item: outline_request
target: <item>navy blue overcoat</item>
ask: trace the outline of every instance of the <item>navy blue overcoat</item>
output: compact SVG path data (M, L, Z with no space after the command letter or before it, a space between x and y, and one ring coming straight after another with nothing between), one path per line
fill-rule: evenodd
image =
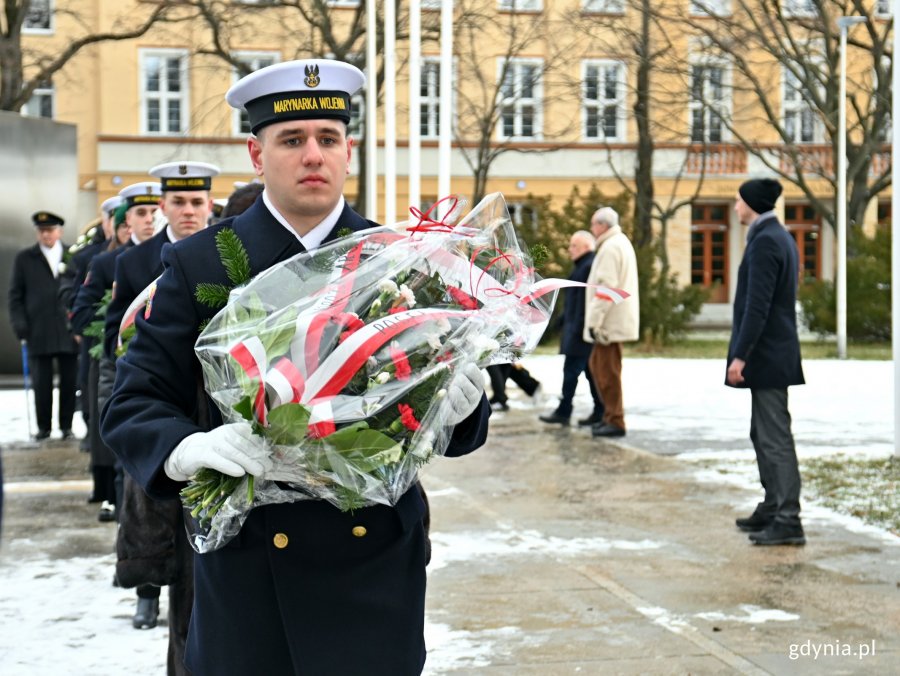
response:
M424 663L425 536L422 520L426 506L414 486L393 506L375 506L344 513L324 501L309 500L252 509L238 536L222 549L195 557L195 599L185 663L194 674L359 674L393 676L421 673ZM260 198L248 210L163 249L165 270L157 285L148 318L138 314L136 335L118 364L116 384L101 421L104 440L118 453L127 471L152 497L171 498L184 486L167 478L162 468L168 454L187 436L222 423L216 408L201 388L201 370L193 349L201 322L212 317L216 311L196 301L194 293L197 282L229 284L214 241L218 230L231 227L247 249L252 275L304 251L297 238L275 219ZM485 443L490 405L484 397L478 409L455 429L448 455L463 455ZM357 231L373 226L347 206L326 241L333 240L344 227ZM209 412L209 424L202 423L204 409Z
M804 383L796 321L796 300L799 270L799 259L795 241L774 215L761 221L750 229L746 248L738 272L738 280L733 310L733 325L727 360L728 365L736 357L746 362L743 372L744 382L737 386L754 389L781 388Z

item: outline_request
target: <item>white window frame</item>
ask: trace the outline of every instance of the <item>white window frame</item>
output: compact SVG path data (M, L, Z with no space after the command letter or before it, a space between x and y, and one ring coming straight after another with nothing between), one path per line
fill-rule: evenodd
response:
M24 19L22 25L22 34L47 35L55 33L55 4L54 0L46 0L49 14L47 27L29 27ZM27 19L27 13L25 18Z
M42 118L47 119L55 119L56 115L55 88L51 82L48 86L39 86L34 90L30 99L24 104L20 110L20 114L25 116ZM50 101L50 116L45 116L40 114L40 98L49 97Z
M781 87L782 99L782 115L781 119L784 130L788 134L788 114L798 115L797 122L790 142L797 144L818 144L824 142L824 126L813 106L809 102L805 90L801 88L801 84L789 69L783 66ZM811 127L811 140L802 140L803 126L803 112L809 112ZM789 98L789 93L797 94ZM792 85L792 80L797 82Z
M434 10L440 10L442 6L442 0L421 0L421 9L425 11Z
M625 13L625 0L581 0L582 11L586 13L597 14L609 14L620 15Z
M812 17L816 15L816 9L813 0L783 0L783 16L788 17Z
M694 16L715 16L722 17L731 15L731 5L730 0L690 0L690 14Z
M424 108L428 109L427 113L420 113L422 122L427 122L428 129L434 131L427 133L420 130L420 138L427 140L439 139L440 125L439 113L440 109L440 56L423 56L422 61L421 76L423 85L427 86L430 92L427 96L420 93L420 111ZM451 91L451 128L455 128L456 114L456 93ZM456 65L455 60L451 67L451 81L455 81ZM429 70L434 74L434 80L426 81Z
M253 71L265 67L258 64L261 59L272 59L272 63L267 65L273 65L281 61L281 53L278 51L269 51L256 50L252 51L238 51L231 54L234 58L244 63L249 63ZM241 131L241 122L242 112L234 108L232 116L232 134L236 136L246 136L250 131ZM236 68L232 67L232 83L236 83L242 77Z
M606 59L588 59L582 61L581 87L582 91L582 140L589 142L605 141L610 142L624 142L626 137L626 113L625 109L626 89L626 65L622 61ZM588 71L593 68L598 69L598 98L588 99ZM604 94L607 72L611 69L616 69L616 96L608 99ZM615 108L616 132L613 136L606 136L604 122L606 110L611 107ZM600 133L596 135L591 136L588 120L591 110L596 111Z
M328 7L341 8L354 8L359 6L361 0L326 0L326 4Z
M505 85L500 81L498 89L498 105L500 114L497 129L497 134L501 140L512 141L538 141L542 139L543 101L543 63L542 59L526 58L510 58L507 63L508 72L512 72L513 84L513 93L511 97L505 97L504 92ZM526 98L522 96L522 89L521 70L526 67L533 67L537 69L538 76L532 86L532 97ZM529 106L533 109L532 126L532 135L523 135L524 109ZM506 134L504 122L505 110L510 106L513 110L513 132L510 136ZM504 59L499 57L497 71L499 80L503 71Z
M543 10L543 0L498 0L498 7L501 11L518 12L539 12Z
M189 51L185 49L139 49L139 74L138 78L140 109L140 134L150 136L183 135L190 129L190 94L188 73L189 65ZM166 91L161 80L160 91L156 92L146 90L146 63L150 58L169 59L176 58L180 60L179 80L181 89L175 94ZM167 111L168 101L177 99L181 101L180 129L174 130L168 128L168 115L163 116L162 112ZM154 99L160 101L160 130L151 132L148 128L148 117L147 112L149 102Z
M721 143L728 142L730 138L727 124L722 120L731 118L732 108L731 85L731 71L729 62L719 59L706 59L694 59L690 65L690 71L688 115L688 126L689 142L694 143ZM714 68L722 72L719 84L721 92L720 98L716 101L709 93L712 84L707 74L708 70ZM694 99L694 77L696 68L704 69L701 99ZM703 111L703 139L694 139L694 116L696 111ZM720 139L715 141L710 138L711 122L718 123ZM718 116L712 111L719 111Z
M875 16L879 18L890 18L892 15L892 4L891 0L876 0L874 10Z

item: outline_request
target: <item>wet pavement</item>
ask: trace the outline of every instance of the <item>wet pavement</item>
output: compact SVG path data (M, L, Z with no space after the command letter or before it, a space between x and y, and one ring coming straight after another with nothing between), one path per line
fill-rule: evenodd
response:
M637 430L621 444L594 440L586 429L542 425L536 419L538 409L516 405L511 411L494 415L488 446L463 459L440 459L427 468L423 480L432 504L434 558L429 573L427 637L430 651L426 674L551 675L561 674L898 674L900 645L900 539L872 529L852 528L815 510L805 519L808 543L805 547L753 547L732 522L751 510L757 495L746 486L698 479L696 466L671 455L671 445L661 444L656 454L650 432ZM96 522L97 505L88 505L87 455L78 451L76 443L56 441L34 449L7 443L2 450L7 492L0 572L50 559L97 557L108 564L115 526ZM107 567L97 577L108 585Z

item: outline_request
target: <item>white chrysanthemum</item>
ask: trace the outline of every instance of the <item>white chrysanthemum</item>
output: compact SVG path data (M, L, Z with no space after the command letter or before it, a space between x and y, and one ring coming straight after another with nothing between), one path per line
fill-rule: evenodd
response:
M399 295L402 296L408 308L412 308L416 305L416 301L414 293L407 285L403 284L399 287Z
M69 253L73 253L77 252L79 248L78 243L71 245L67 248ZM79 242L80 244L80 240L79 238Z
M60 274L64 274L66 272L67 268L67 267L66 263L62 262L58 265L58 271Z
M472 343L475 352L480 355L492 354L499 350L500 346L499 342L493 338L479 334L475 334L472 338Z
M380 384L384 384L388 382L391 378L390 374L386 372L380 372L375 378L376 383Z
M442 317L437 319L436 324L437 327L442 334L448 333L451 331L452 327L448 319Z
M378 286L379 290L383 293L389 294L393 297L396 297L400 292L398 287L394 281L389 279L385 279L380 282Z
M423 334L430 348L436 351L442 349L442 343L440 339L440 334L433 331L428 331Z

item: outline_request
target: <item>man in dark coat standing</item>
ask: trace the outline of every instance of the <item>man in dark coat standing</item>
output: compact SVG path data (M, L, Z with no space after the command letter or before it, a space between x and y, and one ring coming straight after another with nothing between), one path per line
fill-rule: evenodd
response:
M375 225L355 213L342 197L344 181L350 170L352 140L347 135L351 96L364 85L365 75L352 65L326 60L282 62L247 75L229 90L227 102L248 112L252 133L247 146L257 175L265 178L266 190L249 210L163 249L164 269L147 310L136 317L137 332L118 364L116 386L102 418L103 433L132 476L153 497L172 498L202 466L237 476L265 477L267 452L246 423L225 424L211 399L203 392L201 369L193 348L201 325L217 311L195 298L197 283L231 285L216 246L216 233L229 227L247 251L251 276L335 237L343 230L359 231ZM232 673L418 675L424 666L425 539L423 498L414 485L392 506L379 505L343 512L323 501L309 499L251 509L238 535L224 547L195 557L195 597L185 661L195 675ZM489 410L480 370L472 367L451 382L446 397L453 412L449 457L471 452L486 440Z
M14 260L8 297L8 305L12 327L19 340L27 343L31 374L34 382L36 416L38 428L36 439L41 440L49 438L52 424L54 359L57 365L59 378L58 425L64 439L72 438L71 428L76 404L78 347L69 325L66 309L59 297L59 270L64 261L65 245L60 241L64 219L44 210L32 215L32 220L37 229L38 243L18 253Z
M750 517L737 519L736 525L749 534L750 541L760 545L805 545L805 537L799 516L801 483L788 406L787 387L804 383L796 321L795 303L798 285L799 265L796 244L772 210L782 191L780 183L771 179L753 179L742 184L736 197L735 210L741 223L749 226L745 251L739 270L734 306L733 325L727 360L726 385L751 389L752 407L750 436L755 449L764 497Z
M602 423L604 407L588 367L588 361L594 345L583 340L583 334L585 311L585 287L576 287L565 289L565 299L561 321L560 353L564 355L562 394L558 407L551 413L539 416L540 420L548 423L569 424L573 409L573 401L579 377L584 374L588 382L593 402L593 409L591 415L578 421L578 425L592 425ZM568 280L586 283L594 260L595 239L591 233L585 230L580 230L571 235L568 252L574 266Z

